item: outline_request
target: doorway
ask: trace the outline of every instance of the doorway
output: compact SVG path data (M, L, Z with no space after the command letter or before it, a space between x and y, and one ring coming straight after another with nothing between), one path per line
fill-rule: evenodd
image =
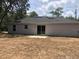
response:
M37 34L45 34L45 25L38 25L37 28Z

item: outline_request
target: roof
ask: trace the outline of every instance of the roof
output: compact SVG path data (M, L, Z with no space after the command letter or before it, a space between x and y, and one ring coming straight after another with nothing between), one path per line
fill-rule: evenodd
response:
M59 18L55 17L30 17L32 18L28 17L17 21L16 22L20 23L24 23L28 24L26 23L33 24L47 24L60 23L79 23L79 21L70 19L66 19L62 17L57 17Z

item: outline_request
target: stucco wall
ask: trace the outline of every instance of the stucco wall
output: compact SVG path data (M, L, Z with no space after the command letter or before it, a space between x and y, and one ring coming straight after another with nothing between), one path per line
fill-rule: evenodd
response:
M66 35L70 36L75 35L79 35L79 24L54 24L52 25L46 25L46 34L49 35Z
M36 25L30 24L28 25L29 24L25 24L26 25L28 26L28 29L26 29L24 28L24 24L23 24L20 24L16 25L16 31L13 31L13 25L9 25L8 27L8 31L9 33L22 34L36 34L37 33L36 29L37 31Z

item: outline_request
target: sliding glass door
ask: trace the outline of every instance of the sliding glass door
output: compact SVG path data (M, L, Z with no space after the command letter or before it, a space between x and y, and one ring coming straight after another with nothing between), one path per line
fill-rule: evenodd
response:
M45 26L43 25L38 25L37 28L37 34L45 34Z

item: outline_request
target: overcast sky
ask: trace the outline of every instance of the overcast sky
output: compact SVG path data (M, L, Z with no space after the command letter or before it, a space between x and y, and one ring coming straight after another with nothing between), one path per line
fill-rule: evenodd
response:
M49 11L51 11L51 10L56 8L59 7L63 7L63 11L64 11L63 15L65 16L69 16L70 15L74 16L75 7L76 8L79 10L79 0L29 0L30 4L30 10L28 11L36 11L37 12L39 16L50 16ZM79 11L78 13L79 16Z

